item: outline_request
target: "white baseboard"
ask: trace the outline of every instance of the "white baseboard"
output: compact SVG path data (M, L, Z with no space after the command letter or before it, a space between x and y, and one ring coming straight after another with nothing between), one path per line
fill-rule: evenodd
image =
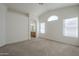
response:
M40 39L44 39L56 42L63 44L65 44L73 46L79 47L79 45L75 44L73 44L61 41L49 39L49 38L40 37Z
M6 45L7 44L0 44L0 47L2 47Z

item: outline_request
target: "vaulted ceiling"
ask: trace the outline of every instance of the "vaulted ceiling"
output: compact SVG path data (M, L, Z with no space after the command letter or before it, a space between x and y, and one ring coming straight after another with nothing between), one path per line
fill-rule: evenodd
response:
M38 16L47 11L51 10L52 9L53 10L59 8L61 8L67 6L76 5L76 3L6 3L5 5L9 8L20 12L24 13L28 14L26 13L32 14Z

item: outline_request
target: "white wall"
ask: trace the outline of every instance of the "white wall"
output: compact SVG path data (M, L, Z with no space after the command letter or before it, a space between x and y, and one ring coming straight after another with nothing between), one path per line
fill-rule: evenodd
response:
M25 15L24 14L22 14L15 11L8 10L6 6L3 5L3 4L0 4L0 47L7 44L6 44L15 43L15 42L20 42L20 41L28 40L29 37L28 36L30 36L29 31L28 31L28 27L30 31L30 26L29 25L30 25L31 20L36 20L36 21L38 25L37 25L37 28L38 30L37 30L37 38L39 33L39 21L38 21L38 17L37 17L33 15L30 16L29 23L28 23L28 16ZM29 24L29 25L28 25ZM29 26L29 27L28 26ZM29 35L28 34L29 34Z
M69 6L71 7L66 7L54 10L49 11L43 14L39 17L40 23L43 22L47 23L46 24L46 33L45 34L41 34L40 32L40 37L44 38L48 38L49 39L58 41L67 43L75 45L78 45L79 47L79 42L78 38L73 38L69 37L71 38L67 37L64 37L63 34L63 19L71 18L77 16L79 16L79 7L77 6ZM53 15L56 15L60 18L56 21L48 22L47 20L49 19L47 18Z
M0 47L6 44L6 31L5 33L6 29L5 26L6 14L7 9L4 5L0 4Z
M7 43L13 43L21 41L28 40L28 16L21 14L17 12L14 12L9 10L7 13L6 27L7 37Z

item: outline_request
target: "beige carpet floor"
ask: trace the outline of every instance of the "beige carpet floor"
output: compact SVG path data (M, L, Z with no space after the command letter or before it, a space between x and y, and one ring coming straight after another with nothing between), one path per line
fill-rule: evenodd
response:
M79 56L79 47L73 46L66 44L64 44L53 41L42 39L35 40L33 39L34 40L29 40L17 43L11 44L5 46L0 48L0 55L4 55L5 57L5 55L10 56Z

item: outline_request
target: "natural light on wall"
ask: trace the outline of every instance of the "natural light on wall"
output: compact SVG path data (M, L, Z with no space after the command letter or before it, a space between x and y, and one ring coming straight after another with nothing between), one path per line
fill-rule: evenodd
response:
M78 38L78 17L74 17L72 18L64 19L63 28L63 32L64 36L70 37L74 37Z
M45 23L40 23L40 33L45 33Z
M58 16L50 16L48 19L48 21L51 21L58 20Z

